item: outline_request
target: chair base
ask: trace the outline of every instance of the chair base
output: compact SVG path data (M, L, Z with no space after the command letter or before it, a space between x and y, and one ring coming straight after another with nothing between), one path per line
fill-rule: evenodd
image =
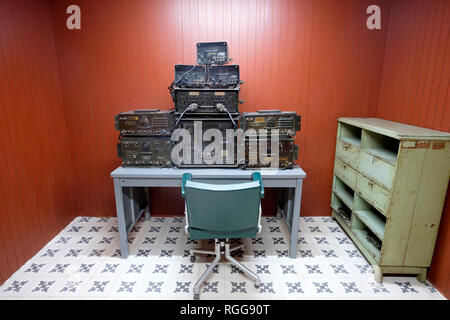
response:
M215 266L217 265L221 258L221 255L224 253L225 259L229 261L235 265L240 269L255 282L255 287L258 288L261 283L260 278L252 271L243 265L231 256L230 253L236 250L241 249L245 246L242 244L232 248L230 248L230 244L228 239L221 241L215 238L215 251L192 249L190 251L190 256L191 262L195 262L195 253L202 254L215 254L215 258L202 275L196 283L194 287L194 299L197 300L199 299L200 287L204 282Z

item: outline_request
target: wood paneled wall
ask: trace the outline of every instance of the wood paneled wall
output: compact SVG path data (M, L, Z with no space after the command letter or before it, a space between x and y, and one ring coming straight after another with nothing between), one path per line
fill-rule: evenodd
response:
M226 40L234 63L241 65L241 79L247 82L242 86L241 97L246 101L241 107L241 112L262 108L278 108L297 111L302 117L302 129L296 140L300 147L299 163L309 175L303 187L302 215L330 215L328 199L330 194L336 130L336 118L340 116L373 116L376 109L380 81L387 19L383 23L383 30L369 31L366 27L366 7L374 1L255 0L241 1L167 0L151 1L80 1L83 27L78 31L68 31L65 25L65 9L71 1L53 1L52 9L65 109L69 123L70 138L76 175L74 182L77 199L77 212L81 215L114 215L113 188L109 173L120 163L116 156L117 133L113 126L113 116L118 112L135 108L151 107L168 108L173 106L167 87L173 79L174 63L194 63L196 58L195 43L202 41ZM174 201L179 190L155 190L151 198L158 204L153 213L182 213L182 201ZM382 12L388 12L388 6L381 1Z
M391 1L391 3L381 85L377 113L377 117L425 127L443 131L450 131L450 31L450 2L444 0L430 1L412 0ZM430 280L438 289L450 299L450 191L447 195L431 268L429 274Z
M73 218L72 196L68 190L72 169L67 129L62 104L62 98L54 42L50 7L48 1L8 1L0 0L0 127L2 131L0 135L0 145L2 164L0 172L0 284L36 253Z

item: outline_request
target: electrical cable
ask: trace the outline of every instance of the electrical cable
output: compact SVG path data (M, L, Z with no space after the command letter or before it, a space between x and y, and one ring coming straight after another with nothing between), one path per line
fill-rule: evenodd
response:
M235 129L237 129L237 126L229 111L225 108L225 110L230 118L232 122Z
M187 109L185 109L177 120L175 124L175 128L177 128L179 122L187 111L188 111L188 107Z
M228 115L232 122L235 129L237 129L237 126L229 111L227 109L222 103L219 103L216 105L216 109L221 112L227 112Z
M193 65L193 66L190 70L186 71L183 75L179 77L179 79L173 82L175 85L178 84L179 81L186 75L195 69L196 65Z
M172 100L175 101L174 88L175 84L176 86L180 80L189 73L194 70L197 65L193 65L193 67L187 71L182 75L178 78L178 80L172 82L168 88L170 93L172 97Z
M188 110L189 111L195 111L198 107L199 106L195 103L188 105L188 108L185 109L177 120L175 124L175 127L177 127L179 122Z

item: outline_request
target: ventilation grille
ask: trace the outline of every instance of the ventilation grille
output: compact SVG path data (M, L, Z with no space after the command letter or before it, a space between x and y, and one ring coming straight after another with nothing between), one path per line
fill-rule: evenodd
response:
M167 127L169 123L168 118L153 118L153 126L166 127Z
M278 121L278 124L280 128L293 128L294 126L294 119L291 117L280 117Z

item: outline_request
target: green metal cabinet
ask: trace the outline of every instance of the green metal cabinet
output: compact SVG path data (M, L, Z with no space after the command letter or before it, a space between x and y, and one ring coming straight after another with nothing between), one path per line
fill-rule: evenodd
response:
M422 283L426 280L427 268L430 266L450 175L450 133L442 132L375 118L339 118L331 200L332 216L343 228L374 268L376 281L381 283L383 274L415 274Z

